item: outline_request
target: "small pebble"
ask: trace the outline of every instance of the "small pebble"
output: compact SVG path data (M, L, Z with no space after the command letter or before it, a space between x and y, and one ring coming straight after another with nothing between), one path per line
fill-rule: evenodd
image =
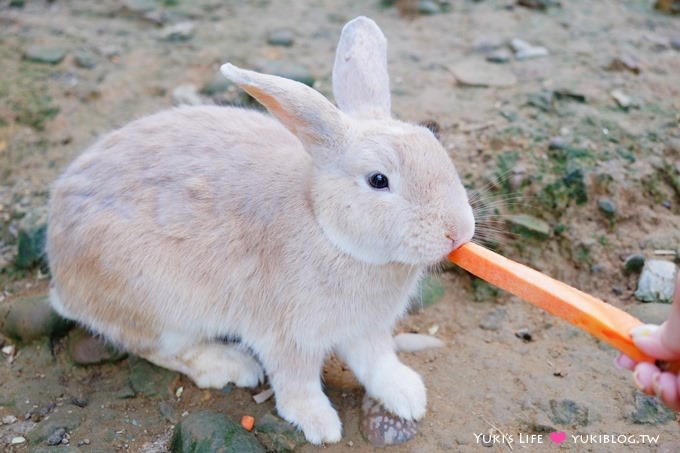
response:
M486 61L493 63L500 64L508 63L512 57L511 53L504 49L499 49L490 53L486 57Z
M12 438L10 443L13 445L18 445L22 444L26 442L26 440L25 438L21 436L17 436Z
M670 210L672 206L671 201L669 200L663 200L662 202L662 206L667 209Z
M2 419L2 424L7 425L17 422L17 418L16 417L12 415L7 415L9 416L4 416Z
M193 36L195 32L195 24L192 22L181 22L176 24L165 26L161 32L162 39L172 42L185 41L190 40Z
M522 328L515 332L515 336L525 342L529 342L533 341L533 337L528 328Z
M624 110L628 110L632 105L632 99L628 96L619 90L613 90L610 94L616 102L620 108Z
M601 212L605 214L607 217L611 218L615 217L617 211L615 203L611 200L607 198L603 198L598 201L598 206Z
M271 45L279 46L288 47L292 46L294 42L294 33L291 29L287 28L280 28L268 32L267 37L267 43Z
M90 440L87 438L80 440L77 444L77 446L90 445Z
M96 67L97 62L95 56L87 52L79 52L75 54L74 59L76 65L81 68L87 69L91 69Z
M645 261L645 256L638 254L633 254L628 256L625 260L624 265L624 270L626 274L635 273L639 273L642 269L644 265Z
M63 428L58 428L49 436L47 440L47 444L51 446L55 446L61 444L62 442L65 438L66 434L66 430Z
M549 52L546 47L536 46L530 48L521 50L516 52L515 56L517 60L523 60L549 56Z
M551 138L548 145L549 150L561 150L567 147L568 145L568 141L562 137L558 136Z

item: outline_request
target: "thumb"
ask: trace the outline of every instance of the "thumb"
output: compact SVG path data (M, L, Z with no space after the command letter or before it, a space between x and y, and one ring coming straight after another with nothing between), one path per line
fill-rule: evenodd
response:
M670 348L662 341L663 332L666 326L663 323L662 326L647 324L633 328L631 332L631 336L634 343L641 351L655 358L663 360L675 360L680 359L680 352Z

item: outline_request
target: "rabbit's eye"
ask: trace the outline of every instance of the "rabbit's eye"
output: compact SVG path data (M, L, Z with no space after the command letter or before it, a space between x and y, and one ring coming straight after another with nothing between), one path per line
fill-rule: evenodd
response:
M368 176L368 182L372 188L380 190L389 188L389 184L387 176L381 173L374 173Z

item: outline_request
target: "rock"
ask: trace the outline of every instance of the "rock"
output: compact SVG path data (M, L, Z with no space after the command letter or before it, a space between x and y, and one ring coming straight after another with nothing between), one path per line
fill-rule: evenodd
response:
M172 402L164 401L160 401L158 407L160 412L166 420L172 424L175 424L179 422L180 418L177 411Z
M418 0L416 7L418 14L425 15L434 15L442 13L442 8L440 4L436 1L430 0Z
M549 237L551 229L549 224L546 222L533 216L525 214L519 214L508 217L508 222L512 231L519 234L540 239L545 239Z
M517 0L518 5L532 9L545 10L550 7L557 6L562 6L558 0Z
M49 304L47 296L35 296L18 298L9 303L3 304L0 308L0 333L18 342L27 343L43 338L54 338L65 334L73 326L72 322L63 318L56 313Z
M302 445L306 442L303 434L292 425L286 421L276 416L271 413L267 413L256 421L255 430L258 435L258 439L262 442L267 451L286 452L291 452Z
M670 313L671 304L649 302L651 303L636 303L625 307L625 311L639 319L646 324L660 324L667 320Z
M680 0L657 0L654 6L657 10L670 14L680 14Z
M175 105L189 105L194 106L207 104L206 100L201 97L196 86L192 84L185 84L177 87L173 90L172 94L172 98Z
M288 47L292 46L294 42L294 31L289 28L280 28L269 31L267 35L267 43L271 45L279 46Z
M239 425L224 415L210 410L206 410L193 413L184 418L176 426L171 440L170 449L172 453L220 452L227 453L265 453L265 449L257 440L253 434L248 432Z
M12 437L10 443L12 445L20 445L25 443L27 439L22 436L15 436L17 437Z
M195 29L195 24L192 22L181 22L174 24L165 26L160 33L162 39L167 41L174 42L187 41L194 37Z
M675 420L675 413L660 402L656 397L636 392L635 395L635 409L631 416L633 422L639 424L648 424L652 425L663 424L673 420Z
M81 418L77 413L55 412L50 415L51 416L41 422L32 430L27 434L27 438L30 443L34 445L44 443L59 430L63 429L65 433L72 431L81 425Z
M32 46L27 49L24 54L24 58L30 61L40 63L50 64L54 65L59 63L66 57L66 51L61 48L37 46Z
M620 108L624 110L628 110L633 104L631 98L619 90L614 90L609 93L616 102Z
M636 74L640 74L640 68L635 58L629 55L620 55L622 56L613 59L610 63L605 69L612 71L628 71Z
M501 64L508 63L513 55L505 49L498 49L486 55L486 61L492 63Z
M675 284L676 267L674 263L670 261L656 260L646 260L638 283L638 287L635 293L635 297L642 302L658 302L671 303L673 296Z
M541 57L549 55L548 50L544 47L539 46L535 46L521 39L517 38L513 38L510 42L510 47L515 51L515 56L518 60L522 60Z
M671 48L677 51L680 51L680 35L679 35L671 38L670 43Z
M475 87L507 87L517 84L517 77L508 69L482 61L476 60L466 60L455 64L451 67L451 71L461 85Z
M549 150L562 150L566 148L569 144L567 140L562 137L558 136L554 137L552 137L549 142L548 147Z
M92 69L96 67L97 63L95 56L88 52L84 52L82 51L75 54L74 59L76 65L81 68L88 69Z
M613 201L607 198L603 198L598 201L598 207L602 213L603 213L608 217L613 219L616 215L616 206Z
M554 423L562 425L574 425L585 426L589 424L590 420L589 409L585 406L568 399L558 400L551 399L549 402L551 412L549 416L551 421Z
M536 58L549 56L549 51L544 47L538 46L534 46L527 49L520 50L515 53L515 58L518 60L523 60Z
M17 245L17 255L15 259L15 264L18 268L25 269L46 265L45 246L45 242L47 226L47 208L35 208L29 210L19 222Z
M418 430L418 426L415 421L402 419L384 409L381 404L365 395L362 404L362 418L360 424L360 429L363 435L369 443L375 447L382 447L404 443L415 436Z
M505 308L501 307L497 307L492 310L488 312L480 322L479 327L485 330L492 330L494 331L499 329L506 316L507 312Z
M297 81L305 84L309 86L313 86L315 81L314 77L307 67L293 62L276 60L264 60L256 65L256 70L269 74L275 75Z
M9 5L9 7L14 8L23 8L25 5L25 0L10 0Z
M122 8L122 12L127 14L134 15L140 15L156 8L156 4L154 0L125 0Z
M61 444L63 439L66 438L66 430L63 428L57 428L47 439L47 444L50 446L54 446L59 445Z
M635 273L639 273L642 269L644 265L645 261L645 256L638 254L632 254L627 257L624 262L624 271L626 274Z
M204 83L200 91L201 95L210 97L217 105L237 105L241 106L251 102L255 102L246 92L242 90L235 84L222 75L218 70L213 77Z
M130 383L133 390L137 393L141 393L147 396L154 397L152 396L169 397L174 395L173 388L179 379L179 375L177 372L156 366L145 360L136 356L130 356L128 360L130 371Z
M69 336L66 347L70 359L77 365L92 365L104 363L114 363L126 357L127 353L120 351L113 346L107 343L103 338L91 335L88 331L82 328L79 328L72 331Z
M527 328L521 328L515 332L515 336L525 342L529 342L533 341L533 337L529 329Z

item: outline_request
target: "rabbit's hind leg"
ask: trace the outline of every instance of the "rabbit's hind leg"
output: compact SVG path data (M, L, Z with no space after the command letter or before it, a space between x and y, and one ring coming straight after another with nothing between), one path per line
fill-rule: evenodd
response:
M222 342L218 340L182 345L174 339L172 348L160 348L150 351L144 351L143 357L157 365L175 370L187 375L201 388L221 388L231 382L240 387L255 387L263 380L264 376L263 368L251 353L245 348L238 344Z

